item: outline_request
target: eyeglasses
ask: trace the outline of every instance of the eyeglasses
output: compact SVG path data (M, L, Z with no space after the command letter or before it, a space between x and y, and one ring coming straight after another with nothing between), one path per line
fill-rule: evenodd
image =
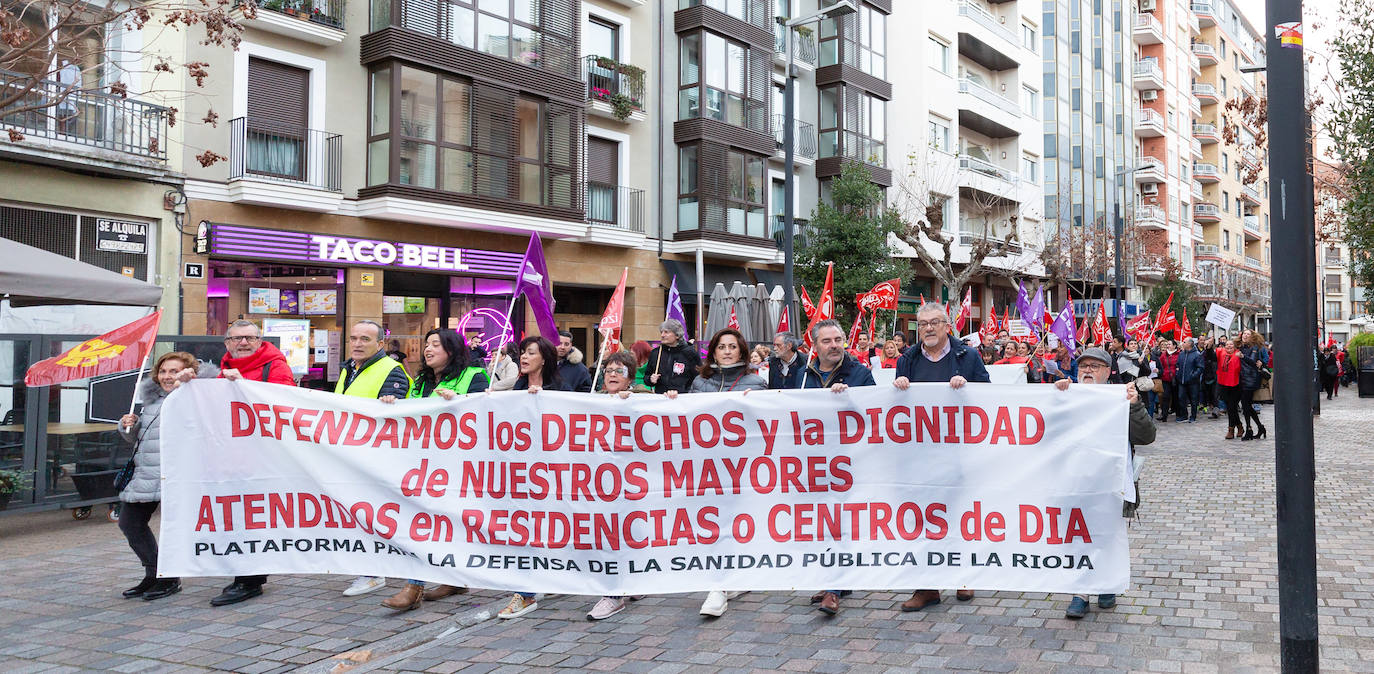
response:
M229 343L240 342L250 342L257 341L260 337L251 335L249 336L228 336L224 338L224 341Z
M917 324L918 329L937 328L947 323L947 319L935 319L928 321L918 321Z
M615 375L626 376L630 373L627 368L623 366L612 366L603 368L606 375Z

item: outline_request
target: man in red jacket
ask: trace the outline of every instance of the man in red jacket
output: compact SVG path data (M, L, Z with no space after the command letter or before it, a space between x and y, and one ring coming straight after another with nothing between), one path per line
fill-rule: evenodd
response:
M225 335L226 354L221 360L219 377L231 380L245 379L294 386L296 383L284 354L273 344L262 340L258 326L251 321L240 319L230 325ZM267 575L239 576L216 597L210 601L212 606L222 606L238 603L260 595Z

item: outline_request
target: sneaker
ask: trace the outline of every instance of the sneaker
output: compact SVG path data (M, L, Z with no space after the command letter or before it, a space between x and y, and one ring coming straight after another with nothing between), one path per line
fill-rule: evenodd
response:
M1097 596L1097 604L1100 609L1112 609L1116 604L1116 594L1102 594Z
M538 605L536 599L532 597L528 599L519 593L514 593L506 607L499 612L497 617L501 619L511 619L520 617L537 609Z
M1085 617L1088 611L1088 604L1084 598L1075 596L1071 601L1065 612L1065 618L1076 620Z
M627 603L625 597L617 597L603 596L592 608L587 615L588 620L602 620L612 616L620 612L626 608Z
M718 617L722 615L726 610L728 606L728 600L742 595L746 591L732 591L728 592L718 591L710 591L700 610L700 614Z
M386 583L386 579L381 577L358 576L342 594L351 597L368 593L385 587Z

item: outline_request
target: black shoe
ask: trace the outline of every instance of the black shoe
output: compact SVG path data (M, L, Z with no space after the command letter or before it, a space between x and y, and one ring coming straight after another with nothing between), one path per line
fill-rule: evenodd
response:
M172 578L168 579L160 579L147 591L142 596L144 600L150 601L166 597L180 592L182 588L179 578Z
M153 576L147 576L137 585L122 592L122 596L127 599L137 598L142 596L157 583L157 578Z
M1263 438L1267 437L1267 428L1260 424L1259 431L1255 434L1255 438Z
M1247 427L1244 435L1239 439L1246 441L1253 440L1255 436L1251 428Z
M235 583L228 587L218 596L210 600L211 606L223 606L238 603L254 597L262 595L262 586L258 585L248 585Z

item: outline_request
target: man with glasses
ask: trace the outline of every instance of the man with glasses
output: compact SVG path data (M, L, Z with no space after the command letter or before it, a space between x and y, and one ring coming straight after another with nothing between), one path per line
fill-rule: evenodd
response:
M948 382L952 389L962 389L968 382L990 383L990 378L979 354L976 350L960 342L950 339L950 324L944 306L927 302L919 308L917 314L917 330L919 343L910 348L898 361L894 386L900 390L906 391L912 382ZM932 589L921 589L914 592L911 598L900 605L903 612L921 611L926 606L940 603L940 591ZM956 591L956 598L961 601L971 600L975 595L972 589L961 589Z
M258 326L251 321L240 319L230 325L224 338L226 353L221 360L219 377L233 381L241 379L294 386L296 383L285 355L273 344L262 340ZM263 575L237 576L221 593L210 601L212 606L221 606L235 604L261 595L267 576ZM182 374L191 373L183 381L195 375L191 368Z

